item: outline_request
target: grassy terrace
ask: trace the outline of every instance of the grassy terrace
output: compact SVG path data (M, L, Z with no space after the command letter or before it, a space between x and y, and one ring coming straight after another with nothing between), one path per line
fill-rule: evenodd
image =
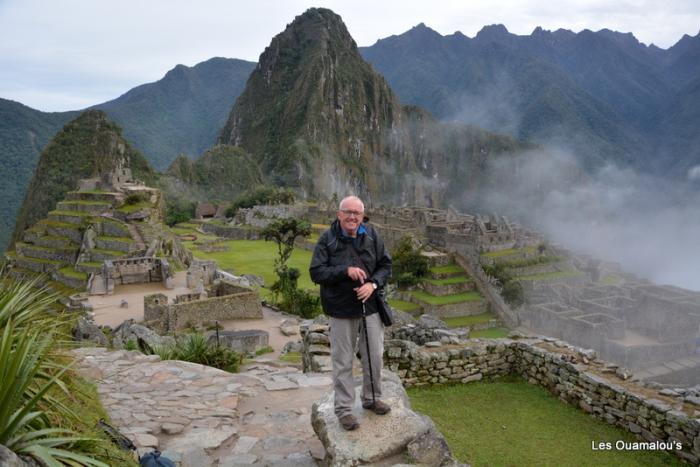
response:
M649 451L592 451L592 442L613 442L619 440L636 441L632 434L595 419L574 407L563 403L540 387L529 384L517 377L509 377L495 381L408 389L411 405L415 410L429 415L443 434L457 459L475 467L488 466L557 466L676 466L685 465L668 453Z
M133 242L133 239L129 237L111 236L98 236L97 238L104 241L113 241L118 242L125 243L129 244Z
M459 294L442 296L434 296L422 291L411 291L411 295L417 299L432 305L442 305L458 303L481 300L482 296L476 291L472 291Z
M537 274L521 276L517 276L517 279L522 280L531 280L535 281L552 279L570 277L576 277L585 275L585 273L580 271L564 271L562 272L556 272Z
M448 285L459 284L473 281L472 279L462 275L460 276L456 276L450 277L443 279L424 279L424 281L434 285Z
M469 337L472 338L491 338L489 339L498 338L503 338L507 337L510 332L508 328L499 327L487 329L471 331Z
M444 318L441 319L451 328L474 326L472 325L484 323L497 318L494 314L490 312L487 312L476 315Z
M48 213L51 214L66 216L73 216L86 217L91 216L91 214L86 212L78 211L59 210L55 210Z
M514 255L526 253L529 254L534 254L537 250L537 248L533 246L528 247L517 249L508 249L485 253L481 254L482 257L491 258L496 258Z
M433 274L447 274L462 273L465 271L461 267L455 264L448 264L450 265L440 266L434 267L429 269L429 272Z
M410 313L419 309L420 309L420 306L414 303L396 299L388 299L389 304L394 308L405 312Z
M111 206L111 203L104 201L93 201L73 200L68 200L64 201L61 201L70 204L83 205L100 206Z
M80 227L75 224L68 223L47 219L43 219L39 222L47 227L64 228L74 230L79 228Z
M116 210L122 213L129 214L133 213L142 209L154 207L151 203L147 201L142 201L137 203L131 204L127 204L120 207Z
M60 274L66 277L82 280L87 280L89 276L85 273L80 271L76 271L73 267L65 267L58 270Z
M112 256L120 257L125 255L125 252L121 251L104 249L96 248L92 249L92 252L100 253L105 255Z

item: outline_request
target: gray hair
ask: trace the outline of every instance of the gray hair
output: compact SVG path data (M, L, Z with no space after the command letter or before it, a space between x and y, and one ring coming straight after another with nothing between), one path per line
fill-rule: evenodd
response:
M364 204L360 198L356 196L352 195L351 195L344 198L340 201L338 210L341 211L343 210L343 205L348 201L353 200L359 202L362 207L362 212L364 212Z

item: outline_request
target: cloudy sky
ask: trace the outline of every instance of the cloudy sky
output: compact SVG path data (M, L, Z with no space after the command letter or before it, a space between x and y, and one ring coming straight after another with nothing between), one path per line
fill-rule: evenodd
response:
M193 65L217 55L255 61L273 36L311 5L329 7L342 16L359 46L371 45L378 39L403 32L422 22L444 35L459 31L472 38L484 25L502 23L515 34L529 34L537 26L552 30L562 28L574 30L607 28L623 32L632 32L642 42L668 48L686 34L696 36L700 28L700 1L696 0L503 0L496 2L478 0L396 1L347 1L259 0L255 2L226 0L122 0L118 2L99 0L0 0L0 97L15 100L44 111L74 110L115 98L137 85L158 80L177 64Z

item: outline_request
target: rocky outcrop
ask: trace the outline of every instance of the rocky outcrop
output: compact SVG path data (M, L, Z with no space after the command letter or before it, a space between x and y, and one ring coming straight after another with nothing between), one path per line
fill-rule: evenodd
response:
M96 326L93 322L83 317L78 319L76 326L73 331L73 336L76 341L87 341L92 342L100 346L109 346L109 341L100 328Z
M388 403L392 409L389 414L380 416L362 408L360 402L361 379L356 380L356 405L353 411L360 422L360 428L354 431L345 431L340 425L334 412L333 401L333 391L329 392L312 406L311 422L314 430L325 447L329 464L333 466L353 466L391 460L396 456L405 454L409 448L417 462L429 461L429 465L457 465L452 456L445 442L427 417L421 416L411 410L407 395L398 377L392 372L382 371L382 400Z
M170 336L161 336L154 331L142 325L136 324L132 318L124 322L114 329L112 342L114 347L118 349L123 349L129 341L130 341L142 348L145 344L152 349L157 346L175 344L174 338Z

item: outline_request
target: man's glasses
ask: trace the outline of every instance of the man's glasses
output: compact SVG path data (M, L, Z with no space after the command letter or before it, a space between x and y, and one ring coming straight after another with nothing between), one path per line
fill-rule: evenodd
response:
M356 211L350 210L341 210L342 213L346 216L351 217L349 216L359 217L363 215L363 212Z

